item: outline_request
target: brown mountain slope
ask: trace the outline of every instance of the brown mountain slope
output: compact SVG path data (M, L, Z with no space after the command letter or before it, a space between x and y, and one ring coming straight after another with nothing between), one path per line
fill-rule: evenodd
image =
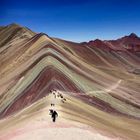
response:
M12 44L12 41L17 41L15 40L19 41L22 41L30 38L34 36L35 34L35 33L28 29L24 27L22 27L19 25L14 23L6 26L4 26L0 28L0 47L3 47L1 46Z
M87 45L92 46L94 46L105 50L112 51L110 50L121 51L128 51L132 53L140 52L140 39L136 34L132 33L129 35L116 40L107 40L103 41L98 39L91 41L88 42Z

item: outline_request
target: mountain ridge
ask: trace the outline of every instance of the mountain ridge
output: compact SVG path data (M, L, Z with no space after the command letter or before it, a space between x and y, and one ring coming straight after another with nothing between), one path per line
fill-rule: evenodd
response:
M79 44L88 45L92 47L98 47L104 49L106 49L108 51L112 50L119 51L128 51L133 53L135 52L139 52L140 50L140 38L134 33L129 34L131 35L127 35L117 39L111 40L103 40L99 39L91 40L87 42L82 42ZM21 34L21 38L27 38L25 39L29 38L28 39L34 36L34 35L38 33L36 33L32 31L27 27L24 27L16 23L11 23L13 24L10 24L6 26L0 26L0 33L3 29L1 28L15 28L21 30L21 33L18 31L16 31L20 33L18 34L16 33L18 37ZM45 33L40 33L38 34L43 34L49 36ZM73 43L77 43L78 42L74 42L72 41ZM71 41L66 40L69 42L71 42ZM24 33L27 32L28 34ZM66 41L65 39L64 41ZM24 35L25 34L27 35Z

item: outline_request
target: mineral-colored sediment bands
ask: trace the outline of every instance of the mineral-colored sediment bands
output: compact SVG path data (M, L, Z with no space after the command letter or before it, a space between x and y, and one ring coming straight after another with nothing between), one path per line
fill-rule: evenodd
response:
M31 134L33 133L37 140L50 139L56 139L54 131L57 132L59 140L66 136L66 139L83 139L87 138L91 140L105 139L106 140L112 139L139 140L140 134L140 92L140 38L133 34L124 37L117 40L105 41L98 40L80 43L76 43L50 37L43 33L37 34L28 29L12 23L11 25L0 28L0 119L0 140L15 140L34 139ZM63 96L67 99L65 103L58 99L55 103L54 109L60 114L55 124L52 123L49 114L50 104L54 101L49 91L55 89L63 94Z

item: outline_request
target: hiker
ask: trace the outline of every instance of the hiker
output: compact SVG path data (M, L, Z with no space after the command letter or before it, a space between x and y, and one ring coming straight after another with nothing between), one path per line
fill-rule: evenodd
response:
M52 115L53 111L52 109L48 110L50 111L49 115Z
M51 103L51 106L55 106L55 104Z
M52 116L53 122L57 121L56 120L56 117L58 117L58 113L55 111L53 111Z
M52 121L55 122L56 121L56 117L58 117L58 113L54 110L51 109L50 112L51 118L52 116Z
M64 103L64 100L61 100L62 103Z
M60 97L63 98L63 96L64 95L60 94Z
M60 96L59 92L57 95L58 99Z
M66 101L66 98L62 98L61 101L63 103L67 102Z
M52 92L54 96L55 99L56 97L56 93L54 92Z

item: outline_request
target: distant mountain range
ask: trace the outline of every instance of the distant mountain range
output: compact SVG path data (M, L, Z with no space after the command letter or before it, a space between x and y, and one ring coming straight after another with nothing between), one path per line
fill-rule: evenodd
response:
M122 37L122 38L115 40L108 40L104 41L97 39L93 41L89 41L87 44L87 45L92 46L98 47L102 49L106 49L110 51L112 50L119 51L124 51L135 52L139 52L140 50L140 39L136 34L132 33L130 35Z

